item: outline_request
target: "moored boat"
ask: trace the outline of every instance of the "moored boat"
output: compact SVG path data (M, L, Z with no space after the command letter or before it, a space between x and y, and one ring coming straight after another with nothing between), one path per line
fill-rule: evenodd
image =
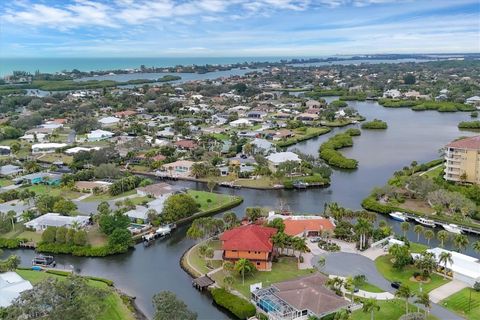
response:
M456 234L462 234L463 231L462 230L458 225L454 224L442 224L443 228L447 231Z
M435 222L433 220L424 218L422 217L418 217L420 218L415 218L415 220L416 222L425 226L431 227L435 227Z
M393 212L389 214L391 218L397 221L404 222L408 220L408 218L405 213L399 212Z

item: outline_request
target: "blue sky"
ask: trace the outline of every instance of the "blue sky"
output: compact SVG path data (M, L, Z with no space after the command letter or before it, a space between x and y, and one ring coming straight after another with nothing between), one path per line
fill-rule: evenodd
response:
M0 56L7 57L129 57L276 56L318 56L338 54L390 53L423 53L480 52L480 1L446 0L266 0L28 0L11 1L1 1L0 10Z

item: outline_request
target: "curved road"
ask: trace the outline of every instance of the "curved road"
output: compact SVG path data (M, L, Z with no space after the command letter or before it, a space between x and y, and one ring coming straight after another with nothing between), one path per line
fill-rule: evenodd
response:
M367 257L354 253L336 252L322 254L326 260L323 270L326 273L341 276L365 275L370 283L390 293L395 294L395 289L392 288L389 281L388 281L378 272L374 262ZM432 303L431 314L443 320L463 320L463 318L437 304ZM318 260L318 256L312 258L315 266Z

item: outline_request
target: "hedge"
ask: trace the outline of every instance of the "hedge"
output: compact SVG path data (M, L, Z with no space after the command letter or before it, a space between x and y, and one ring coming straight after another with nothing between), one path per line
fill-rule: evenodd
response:
M15 249L19 247L21 243L26 242L29 240L22 238L6 239L8 238L0 238L0 248L13 249Z
M235 295L230 293L222 288L211 288L210 292L216 304L221 306L228 310L239 319L247 319L256 315L256 307L251 303L246 300Z
M102 246L97 247L83 246L74 246L66 244L57 244L39 243L36 249L39 252L58 254L71 254L75 256L96 257L102 257L106 256L120 253L124 253L128 251L128 247L116 246L118 247Z
M463 129L480 129L480 121L476 120L478 121L463 121L458 124L458 128Z

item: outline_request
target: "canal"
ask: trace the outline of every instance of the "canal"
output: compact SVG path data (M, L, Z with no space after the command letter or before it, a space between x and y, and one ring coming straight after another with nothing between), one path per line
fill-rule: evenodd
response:
M238 216L242 216L247 206L262 206L277 208L281 200L289 206L292 211L306 213L318 213L322 211L325 203L335 201L346 207L359 210L361 200L368 195L373 187L383 185L394 171L410 164L412 160L423 163L439 157L439 149L452 140L463 135L473 135L468 132L460 132L457 127L458 122L469 119L469 113L439 113L434 111L416 112L406 109L387 109L380 106L375 102L349 102L349 105L355 108L369 120L376 118L386 121L389 126L387 130L373 131L362 130L362 136L354 137L354 147L341 151L347 156L359 160L359 169L352 171L334 171L331 186L327 188L293 191L276 190L266 191L217 188L217 192L239 195L244 198L244 202L234 210ZM179 266L180 256L194 243L185 237L186 227L176 231L171 237L148 248L139 245L127 254L102 258L85 258L66 256L57 256L60 267L73 265L77 271L82 274L99 276L114 280L117 286L128 294L137 297L137 305L151 318L153 310L150 299L154 294L163 290L171 290L197 312L200 319L225 319L229 317L211 304L211 299L192 288L191 279ZM320 144L333 135L347 128L338 128L327 134L296 145L290 149L297 148L303 152L316 155ZM23 264L28 265L34 254L27 250L18 250L14 251L22 258ZM192 182L177 182L187 187L198 189L206 189L204 184ZM400 225L391 219L380 217L378 219L388 219L398 233ZM416 235L411 231L408 235L410 239L416 241ZM470 249L467 254L475 255ZM437 242L432 240L433 246Z

